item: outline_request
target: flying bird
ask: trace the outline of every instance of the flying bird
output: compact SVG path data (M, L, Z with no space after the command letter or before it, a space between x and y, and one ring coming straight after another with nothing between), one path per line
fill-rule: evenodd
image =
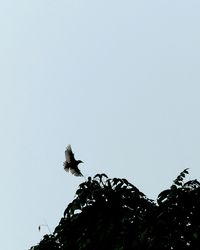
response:
M76 160L74 157L74 153L72 152L71 145L68 145L65 151L65 156L66 160L63 164L65 171L69 172L70 171L73 175L78 176L83 176L81 172L78 167L79 164L84 162L80 161L82 160Z

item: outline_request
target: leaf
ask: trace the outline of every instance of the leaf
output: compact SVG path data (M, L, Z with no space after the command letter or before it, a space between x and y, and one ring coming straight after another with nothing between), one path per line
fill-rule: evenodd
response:
M187 168L183 170L177 177L173 182L176 186L182 187L183 185L183 181L185 177L186 174L189 174L188 169L189 168Z
M122 181L128 186L129 184L129 182L125 179L123 177Z
M79 189L77 189L76 194L78 197L81 193L82 195L83 190Z
M157 201L160 205L168 196L171 192L171 191L172 190L168 189L163 191L158 195Z

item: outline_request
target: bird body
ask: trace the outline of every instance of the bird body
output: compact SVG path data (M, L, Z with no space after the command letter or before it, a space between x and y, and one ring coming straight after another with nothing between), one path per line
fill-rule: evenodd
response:
M69 172L70 171L73 175L78 176L83 176L81 172L78 167L79 164L84 162L80 161L82 160L76 160L74 156L74 153L72 152L71 145L68 145L65 151L65 156L66 160L63 164L65 171Z

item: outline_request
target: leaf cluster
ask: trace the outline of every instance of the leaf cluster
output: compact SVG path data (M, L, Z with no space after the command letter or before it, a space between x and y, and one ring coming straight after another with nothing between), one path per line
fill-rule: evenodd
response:
M89 177L88 180L80 184L73 201L67 207L60 221L53 234L44 236L43 240L36 246L32 247L31 250L95 250L105 249L124 250L141 250L174 249L178 250L190 249L195 250L199 249L200 241L200 183L196 180L191 181L184 183L184 179L189 170L185 169L176 179L170 189L165 190L160 193L156 202L149 199L132 184L125 179L114 178L110 179L104 174L98 174L93 178Z

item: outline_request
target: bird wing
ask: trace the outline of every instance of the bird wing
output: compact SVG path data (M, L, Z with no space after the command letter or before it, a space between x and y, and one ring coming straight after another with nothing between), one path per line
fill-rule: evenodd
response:
M74 154L72 151L71 146L72 145L68 145L65 151L66 162L69 163L71 163L75 161Z
M81 172L78 168L79 167L74 167L76 168L70 168L70 172L75 176L83 176Z

